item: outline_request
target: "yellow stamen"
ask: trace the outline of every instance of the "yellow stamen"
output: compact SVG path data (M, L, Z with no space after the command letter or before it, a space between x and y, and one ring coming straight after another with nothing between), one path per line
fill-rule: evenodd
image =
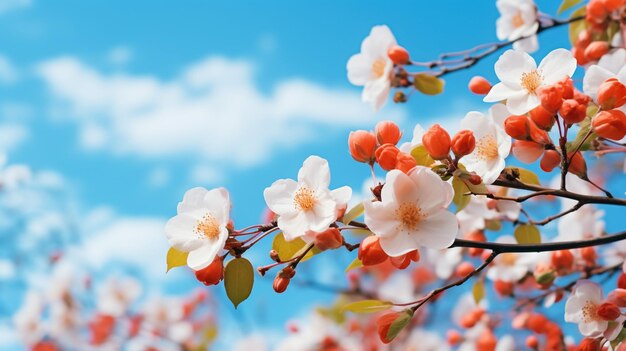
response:
M494 159L498 157L499 155L498 151L498 147L496 139L491 135L487 135L478 140L476 144L476 154L478 158L486 161Z
M396 215L398 219L406 229L413 230L416 228L422 217L421 209L417 205L413 203L408 202L400 205L396 211Z
M219 225L216 219L210 214L206 214L197 224L195 230L197 234L211 240L216 239L219 237L220 230Z
M386 66L386 62L384 59L380 58L373 62L372 67L372 72L375 77L378 78L382 77L384 75Z
M599 319L597 312L598 306L592 302L588 300L582 309L583 319L584 323L588 323Z
M515 16L512 17L511 22L514 28L518 28L524 25L525 24L524 20L520 11L518 11Z
M312 210L316 203L315 192L309 188L304 186L304 187L299 188L294 197L294 204L296 208L306 212L307 211Z
M537 70L532 71L527 73L522 74L520 85L530 93L534 94L541 85L543 78Z

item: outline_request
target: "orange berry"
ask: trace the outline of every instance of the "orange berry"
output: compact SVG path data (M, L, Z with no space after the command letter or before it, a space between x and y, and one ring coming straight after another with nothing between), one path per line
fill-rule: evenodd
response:
M453 137L451 141L451 149L455 156L459 158L472 153L475 147L475 138L473 132L469 130L462 130Z
M586 106L581 104L577 101L573 99L566 99L563 103L560 109L559 108L559 113L563 119L567 124L571 124L578 123L584 120L586 116Z
M362 242L359 247L358 254L358 258L360 259L364 266L367 266L379 264L385 261L389 256L385 253L380 245L379 240L377 236L372 235L365 238Z
M626 86L616 79L614 78L610 78L601 84L598 90L598 102L603 110L609 110L620 107L626 103Z
M356 161L366 163L371 163L375 160L376 142L376 137L373 133L363 130L356 130L358 131L351 132L349 136L348 141L349 150L351 155Z
M195 271L195 275L197 280L201 282L206 286L213 285L217 285L223 278L223 271L224 273L223 263L221 258L218 254L214 259L208 266L199 270Z
M385 144L391 144L396 145L401 138L402 134L397 124L391 121L382 121L376 124L375 130L376 138L380 145Z
M609 51L610 47L608 42L602 41L594 41L588 45L584 52L585 57L591 61L597 61Z
M401 65L410 64L410 56L407 50L404 48L398 45L393 45L388 49L387 53L388 57L392 60L394 64Z
M492 87L491 83L483 77L479 76L474 76L470 81L468 85L470 91L475 94L480 95L487 95L491 89Z
M626 116L621 110L611 110L607 111L602 111L595 116L592 121L593 132L602 137L613 140L620 140L626 136Z
M376 160L382 169L389 171L390 170L395 169L397 158L397 156L400 151L395 145L391 144L383 144L376 149L375 156Z
M438 160L444 159L449 156L451 141L450 137L447 131L438 124L434 124L430 129L429 128L423 136L422 141L423 144L429 154L433 159Z

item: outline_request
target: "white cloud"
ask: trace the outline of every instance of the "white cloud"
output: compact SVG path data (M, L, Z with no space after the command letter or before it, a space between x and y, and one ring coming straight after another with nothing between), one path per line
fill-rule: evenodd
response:
M227 165L248 166L261 162L278 149L292 147L326 135L330 128L343 128L373 125L375 117L355 92L339 89L331 89L303 79L291 79L277 83L269 94L262 92L254 83L253 65L247 61L236 61L218 57L211 57L186 67L179 76L167 82L153 76L141 76L115 73L109 76L70 56L47 60L38 66L38 72L48 85L56 104L52 109L63 107L81 129L81 143L87 148L109 150L113 152L153 158L195 156L205 161L220 162ZM392 106L385 113L384 118L399 120L405 115L398 107Z
M160 218L152 217L116 217L111 211L104 209L95 210L93 215L88 216L84 230L90 234L83 237L81 244L70 250L70 256L76 258L78 262L86 264L90 268L98 270L104 269L112 263L129 265L140 270L153 277L164 278L165 268L165 258L168 247L163 232L165 220Z
M33 4L31 0L0 0L0 15L3 15L11 11L23 8L29 7Z
M110 63L114 65L122 65L126 64L132 60L133 56L133 52L129 47L123 46L119 46L114 48L107 54L107 58Z
M171 176L169 170L163 167L159 167L154 169L149 173L148 178L148 185L155 188L159 188L164 186L168 184L170 180Z
M25 141L29 137L29 133L28 129L24 126L20 124L14 123L9 123L5 124L0 124L0 152L8 152L13 150Z
M0 83L6 84L15 82L18 78L18 71L6 56L0 55ZM0 0L0 5L1 3L2 0ZM1 10L1 4L0 7Z
M221 182L223 178L223 175L218 169L202 164L193 167L190 173L190 179L193 183L208 186Z

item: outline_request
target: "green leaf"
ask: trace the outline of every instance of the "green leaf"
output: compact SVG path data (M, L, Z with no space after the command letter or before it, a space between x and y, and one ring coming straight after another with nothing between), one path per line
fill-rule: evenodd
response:
M410 322L413 316L413 312L410 310L404 310L392 323L387 333L387 340L392 341Z
M436 95L442 93L444 89L444 81L433 75L424 73L421 73L414 76L414 87L419 91L427 95Z
M187 261L188 252L183 252L178 250L172 247L168 250L166 258L167 268L166 272L176 267L185 266Z
M500 220L496 219L488 219L486 220L485 221L485 229L492 231L500 231L502 228L502 224Z
M274 238L272 245L272 249L276 250L281 261L287 261L297 256L303 252L303 250L306 250L307 244L301 238L297 238L291 241L286 241L284 234L280 231ZM307 253L301 261L307 260L320 251L314 248Z
M378 300L363 300L344 305L342 309L343 311L347 311L355 313L372 313L381 311L389 309L392 305L390 302Z
M620 331L620 332L610 343L613 350L617 350L617 348L621 342L622 343L626 338L626 328L625 328ZM617 322L609 322L609 324L615 323ZM609 325L609 328L613 326Z
M471 195L467 195L470 191L469 189L461 179L457 177L453 177L452 184L454 192L453 202L456 206L456 212L460 211L467 206L471 199Z
M345 270L345 272L347 272L353 269L355 269L363 267L363 264L359 258L355 258Z
M586 29L587 25L586 21L584 20L575 21L569 24L569 38L572 46L575 46L580 32ZM580 16L584 16L586 12L586 7L583 6L572 13L571 18Z
M224 278L224 285L228 297L233 304L236 309L240 303L248 298L252 290L254 279L254 270L251 263L246 258L235 258L227 263L225 267Z
M596 135L593 133L588 136L587 134L591 129L591 123L592 117L587 117L582 121L580 122L579 126L580 128L574 140L567 143L567 152L573 152L576 147L582 142L580 149L580 151L585 151L590 149L592 141L596 138ZM586 140L583 142L586 136Z
M569 9L577 5L582 1L580 0L563 0L557 11L557 14L560 14Z
M419 145L417 146L411 150L411 155L414 159L418 165L429 167L430 166L436 162L430 156L423 145Z
M363 202L360 202L350 210L347 213L346 212L342 218L341 222L345 224L348 224L363 214L364 210L364 206Z
M519 244L537 244L541 243L541 238L540 233L536 226L529 224L523 224L518 226L517 226L514 232L514 236Z
M472 288L472 295L476 304L478 304L481 302L485 295L485 291L484 282L481 278L475 282L475 283Z
M508 167L504 168L507 169L513 172L516 171L519 173L519 180L524 183L526 184L533 185L540 185L539 177L533 172L529 170L519 167Z

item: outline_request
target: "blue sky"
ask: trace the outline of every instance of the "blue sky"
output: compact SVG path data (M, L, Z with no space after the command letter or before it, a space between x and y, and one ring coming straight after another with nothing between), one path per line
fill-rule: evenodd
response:
M264 207L262 190L277 178L294 177L304 158L315 153L330 160L334 187L348 184L359 190L368 173L367 168L353 161L347 151L347 133L353 129L372 129L377 120L390 118L399 121L409 139L414 125L459 119L469 111L488 107L466 90L467 80L476 73L494 80L493 64L498 56L490 57L471 70L448 75L444 94L434 97L415 96L404 106L388 106L375 115L359 101L359 89L348 84L344 65L374 24L387 24L416 61L435 59L439 53L458 50L495 40L496 7L492 1L438 2L395 1L391 4L372 1L319 1L307 4L290 1L252 1L245 4L229 2L111 1L104 2L70 1L0 0L0 15L0 54L6 67L0 70L0 125L10 163L26 163L36 170L50 170L62 175L80 206L78 220L93 219L86 242L107 243L111 248L129 246L113 258L102 252L101 262L124 259L133 249L150 252L130 262L149 272L147 280L166 292L181 292L196 284L182 271L165 276L153 273L163 265L166 247L161 225L173 212L184 191L193 186L226 186L234 202L233 217L239 227L257 223ZM312 303L330 299L319 292L294 289L279 298L272 294L268 279L254 290L255 297L240 307L242 319L280 326L293 312L279 309L269 317L261 315L287 302L302 311ZM556 47L569 47L565 27L542 34L537 59ZM547 13L554 13L556 5L544 0L537 5ZM268 262L265 250L254 255L256 266ZM225 319L232 319L231 306L223 305ZM94 214L102 214L106 220L94 221Z

